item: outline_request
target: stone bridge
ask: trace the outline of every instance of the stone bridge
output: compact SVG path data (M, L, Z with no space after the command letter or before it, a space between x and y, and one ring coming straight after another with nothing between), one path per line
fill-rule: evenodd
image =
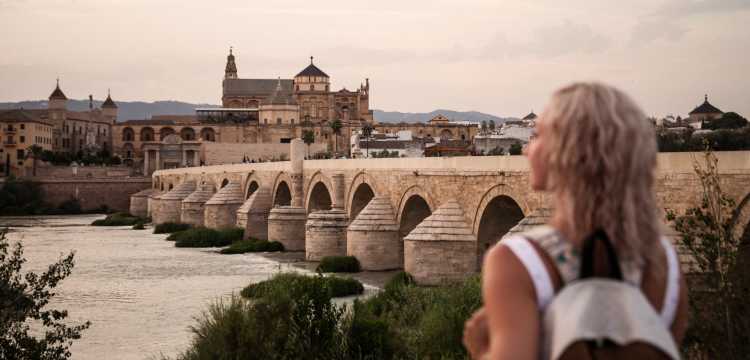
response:
M315 261L330 255L352 255L358 258L364 270L382 270L403 268L424 284L461 278L477 270L483 253L526 216L550 207L550 196L531 190L527 160L520 156L317 160L304 160L304 144L295 139L291 146L292 160L285 162L227 165L159 170L152 175L152 189L135 194L131 199L131 212L142 215L151 214L155 223L174 221L215 228L239 226L245 228L245 236L282 242L288 251L305 251L307 260ZM658 159L656 192L661 206L681 211L698 203L701 188L692 165L702 154L688 153L661 153ZM717 152L723 188L739 205L735 215L735 232L747 236L750 213L750 152Z

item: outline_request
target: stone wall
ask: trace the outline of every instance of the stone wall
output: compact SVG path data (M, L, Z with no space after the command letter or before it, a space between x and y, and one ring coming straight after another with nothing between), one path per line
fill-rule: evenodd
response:
M79 200L83 209L94 209L105 205L111 209L118 211L129 211L130 196L151 186L151 178L124 178L122 179L52 179L34 180L40 184L45 196L45 201L50 204L55 206L67 200L74 198Z
M75 167L69 166L48 166L37 166L37 178L53 178L57 179L62 178L109 178L129 176L133 175L133 168L125 166L79 166Z
M203 142L204 162L207 165L214 165L232 163L242 163L245 156L256 161L259 159L265 160L278 159L283 155L285 159L289 159L289 144L277 143L233 143ZM311 156L318 152L326 151L326 144L314 143L309 146L309 154Z

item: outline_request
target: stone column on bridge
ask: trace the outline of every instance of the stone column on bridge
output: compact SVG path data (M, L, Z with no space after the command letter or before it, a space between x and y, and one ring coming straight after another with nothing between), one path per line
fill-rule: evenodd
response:
M129 208L132 215L144 218L148 217L148 204L149 196L157 192L158 191L154 189L150 188L134 194L130 196L130 206Z
M333 190L332 199L332 209L345 209L345 192L344 173L337 173L331 176Z
M305 153L305 144L301 139L297 138L291 141L290 148L290 175L292 183L291 186L291 206L284 206L274 207L270 212L268 219L268 241L280 241L287 251L305 251L305 234L306 212L304 205L303 170L303 164Z
M346 255L347 243L347 233L348 217L344 209L334 209L330 210L316 211L309 214L307 217L305 239L305 256L308 261L320 261L323 257L330 256L342 256Z
M155 170L159 170L161 168L160 159L160 150L157 149L155 152Z
M268 240L268 219L272 204L272 195L271 190L267 187L261 187L253 193L237 211L237 226L245 229L243 237L246 239L252 238L262 240Z

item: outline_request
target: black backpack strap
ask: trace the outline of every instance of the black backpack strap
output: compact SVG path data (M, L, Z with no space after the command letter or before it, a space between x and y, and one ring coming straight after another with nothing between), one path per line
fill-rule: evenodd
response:
M608 271L604 277L622 281L623 276L615 250L607 234L602 229L598 229L586 238L583 243L580 273L579 279L583 279L593 277L602 277L596 275L594 270L596 243L598 242L604 245L607 257Z

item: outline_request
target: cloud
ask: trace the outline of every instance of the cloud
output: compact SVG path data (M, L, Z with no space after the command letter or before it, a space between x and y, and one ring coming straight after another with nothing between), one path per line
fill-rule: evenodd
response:
M497 34L485 47L481 53L486 57L504 57L535 56L541 58L553 58L578 53L594 53L606 50L610 45L611 41L603 35L596 32L588 25L576 23L568 20L559 24L540 27L535 29L527 41L519 42L511 42L502 34Z
M744 0L670 0L665 3L656 11L655 15L667 17L680 17L710 13L742 11L750 10L750 1Z
M679 41L688 31L687 29L674 22L663 19L646 19L638 22L633 29L631 34L630 45L635 47L651 43L658 40L665 40L673 42Z

